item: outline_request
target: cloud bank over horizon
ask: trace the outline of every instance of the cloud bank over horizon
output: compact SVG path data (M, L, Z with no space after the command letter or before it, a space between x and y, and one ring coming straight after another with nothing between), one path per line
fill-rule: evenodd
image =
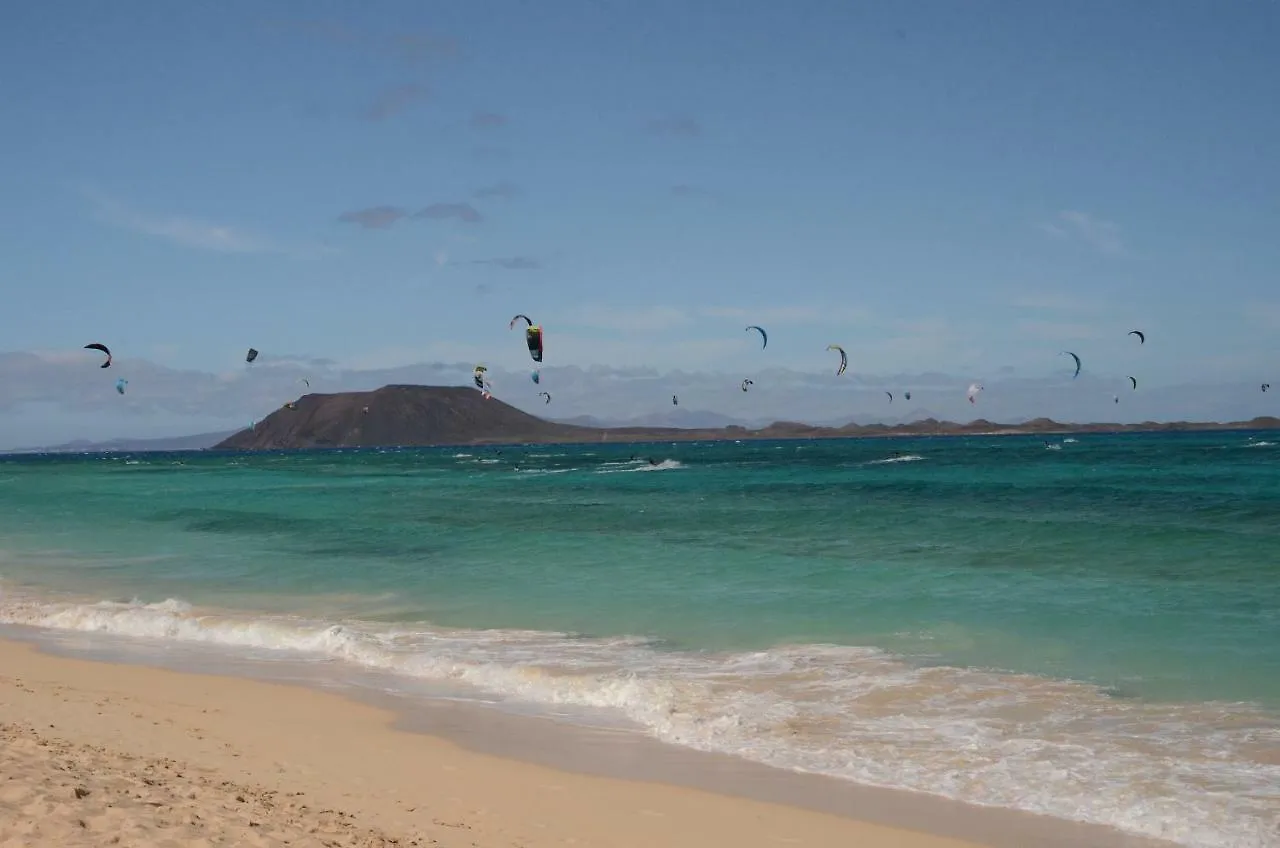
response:
M783 419L824 425L909 421L932 417L963 422L979 418L1006 423L1042 416L1065 422L1139 422L1149 420L1236 421L1280 412L1280 394L1261 393L1258 385L1243 382L1153 386L1133 392L1127 380L1083 374L1075 381L1061 374L1029 378L1008 367L980 381L986 388L976 405L967 404L965 392L973 376L927 371L874 375L757 366L744 374L755 382L748 392L740 391L741 371L597 366L543 366L540 385L532 383L530 370L491 365L488 375L496 397L537 416L563 420L587 416L603 423L665 423L674 415L710 414L752 427ZM118 357L110 370L98 369L92 352L0 353L0 450L86 439L185 435L245 427L303 394L372 390L388 384L471 385L472 361L427 362L386 367L355 368L321 357L261 355L257 362L219 372L172 368L144 359ZM114 381L122 376L129 380L125 396L117 394ZM539 391L552 393L553 403L546 405ZM679 408L671 405L671 395L679 395Z

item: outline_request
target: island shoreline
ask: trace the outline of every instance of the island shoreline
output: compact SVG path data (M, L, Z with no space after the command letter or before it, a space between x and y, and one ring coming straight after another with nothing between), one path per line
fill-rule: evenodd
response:
M451 447L563 444L641 444L666 442L848 439L894 437L1060 435L1233 431L1265 431L1280 429L1280 418L1260 416L1245 422L1168 422L1065 424L1042 417L1014 425L979 419L963 424L929 418L912 424L820 426L780 420L757 430L735 425L719 428L642 427L593 427L549 421L466 387L389 385L373 391L306 395L206 450L258 451L335 448Z

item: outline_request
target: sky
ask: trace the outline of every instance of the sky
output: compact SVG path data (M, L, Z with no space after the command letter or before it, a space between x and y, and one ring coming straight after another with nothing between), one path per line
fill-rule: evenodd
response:
M301 392L372 388L391 377L462 384L478 361L490 366L497 396L538 414L622 418L669 411L670 401L747 420L890 420L913 412L899 395L915 386L916 409L959 420L1047 414L1073 421L1280 415L1280 390L1263 395L1260 383L1280 380L1280 109L1280 1L1166 2L734 2L356 2L6 3L0 13L0 291L0 448L70 439L183 434L245 426ZM528 313L547 333L543 383L532 385L524 341L508 320ZM113 348L112 368L81 346L94 340ZM832 342L848 350L849 371L837 380ZM964 402L970 382L987 387L976 406ZM250 345L263 352L252 369L242 361ZM764 349L748 323L770 331ZM1084 360L1077 380L1066 349Z

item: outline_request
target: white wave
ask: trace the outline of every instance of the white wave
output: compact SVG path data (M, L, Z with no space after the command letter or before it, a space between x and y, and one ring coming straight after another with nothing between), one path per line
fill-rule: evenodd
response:
M647 464L632 470L645 472L652 471L660 471L680 469L684 467L682 463L677 460L670 459L654 464Z
M863 465L870 465L887 464L919 461L923 461L925 457L918 455L903 455L868 461Z
M915 668L875 649L824 645L789 646L756 652L708 654L659 651L643 638L588 639L560 633L500 630L475 631L398 627L205 612L173 598L159 603L48 603L0 594L0 621L50 628L308 654L423 679L462 682L497 695L542 704L605 709L624 715L664 741L877 785L917 790L967 801L1099 823L1192 846L1250 848L1273 846L1280 819L1280 767L1271 755L1280 745L1280 719L1245 706L1153 704L1111 698L1093 686L1031 677L943 667Z
M1249 442L1245 447L1270 447L1275 445L1275 443L1268 441L1256 441L1254 442Z
M594 473L600 474L611 473L642 472L661 471L678 469L685 467L677 460L668 459L652 464L645 460L637 460L633 462L619 463L611 463L615 465L625 465L631 467L611 468L601 468Z

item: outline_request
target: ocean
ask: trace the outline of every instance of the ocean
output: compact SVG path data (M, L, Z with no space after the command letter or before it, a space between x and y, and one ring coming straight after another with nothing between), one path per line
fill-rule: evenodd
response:
M536 711L637 727L660 740L804 771L1096 823L1193 846L1280 846L1280 435L1227 433L889 439L377 449L300 452L0 456L0 622L171 643L197 643L266 658L309 659L331 670L376 669L415 685L428 681Z

